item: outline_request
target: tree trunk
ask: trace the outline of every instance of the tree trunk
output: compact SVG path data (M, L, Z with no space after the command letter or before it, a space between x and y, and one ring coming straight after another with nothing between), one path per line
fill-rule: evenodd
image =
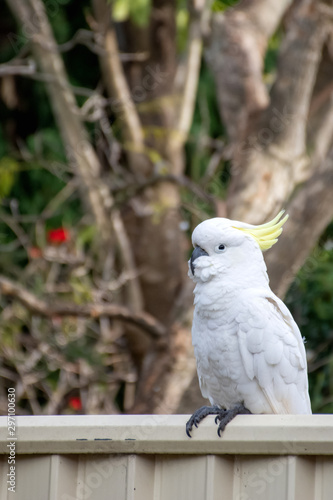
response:
M134 133L128 134L137 112L141 130L135 134L145 138L143 145L139 147L144 156L144 169L137 161L137 155L128 156L128 167L136 177L148 179L155 174L179 176L184 173L184 156L183 147L188 135L194 109L196 90L200 67L202 39L201 24L205 1L196 7L192 1L188 55L185 64L185 75L184 82L175 93L175 76L177 68L176 45L176 1L153 0L148 36L140 39L139 49L150 54L148 61L126 63L126 70L118 65L118 80L124 81L120 87L109 81L114 71L118 50L110 33L112 26L109 13L109 20L100 12L111 11L104 0L94 0L96 18L99 24L98 33L104 32L104 48L110 54L101 61L106 81L106 86L111 97L118 105L115 110L124 125L125 139L132 142L123 144L129 153L137 152L139 141L134 145ZM175 411L182 393L174 390L182 386L179 382L179 366L184 364L179 352L188 352L189 331L171 327L175 316L175 301L187 286L186 241L180 227L181 198L178 185L166 180L150 186L130 201L123 211L123 215L132 245L139 276L145 310L155 317L168 328L169 334L168 350L158 344L141 345L140 360L140 382L133 412L154 412L167 404L165 399L167 394L169 412ZM190 357L188 375L183 377L183 384L188 385L193 375L194 366ZM121 111L129 94L134 105L129 106L132 117ZM132 44L127 41L126 50L135 54L138 43L133 35ZM129 90L125 96L124 87L126 83L125 73L128 77ZM131 26L132 34L135 28Z

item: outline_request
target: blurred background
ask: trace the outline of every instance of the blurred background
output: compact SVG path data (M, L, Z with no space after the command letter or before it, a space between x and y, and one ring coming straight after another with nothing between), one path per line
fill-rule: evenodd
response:
M220 216L256 224L272 219L282 207L291 215L278 244L265 254L272 288L286 302L306 339L313 412L333 413L333 6L331 1L305 0L246 0L242 1L202 0L6 0L0 9L0 414L7 414L7 388L16 387L17 414L168 413L189 413L204 403L199 391L191 343L192 283L187 276L187 263L191 250L190 234L195 226L206 218Z

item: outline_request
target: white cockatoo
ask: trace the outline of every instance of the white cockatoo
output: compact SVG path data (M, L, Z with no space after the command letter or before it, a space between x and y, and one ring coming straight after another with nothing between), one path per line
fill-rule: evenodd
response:
M262 251L266 250L276 243L288 216L282 218L283 210L270 222L257 226L222 218L213 218L200 223L195 229L192 236L194 250L189 263L189 275L195 283L195 305L192 332L192 338L197 365L197 369L202 396L209 399L212 406L205 406L197 410L186 424L186 431L189 436L192 429L207 415L215 414L219 436L227 424L238 414L311 414L311 409L308 388L306 353L300 331L287 307L271 290Z

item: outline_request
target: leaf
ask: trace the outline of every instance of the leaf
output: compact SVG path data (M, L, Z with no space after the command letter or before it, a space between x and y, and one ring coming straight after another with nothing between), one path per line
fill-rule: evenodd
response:
M177 45L179 50L181 51L185 50L187 44L188 30L189 12L187 8L186 7L184 8L180 8L177 13L176 17L177 29Z
M9 195L15 180L15 172L17 172L19 168L18 162L12 158L8 157L3 157L0 161L0 199L1 199Z
M151 0L138 0L134 1L128 0L114 0L113 5L112 12L114 21L119 22L124 22L130 18L133 23L141 27L147 26L149 19L151 8Z
M213 12L223 12L238 2L238 0L214 0L211 8Z
M97 227L93 225L89 225L80 230L76 238L76 243L81 247L86 245L87 244L92 243L97 233Z
M118 22L122 22L126 21L129 17L130 13L130 0L114 0L112 10L113 17L114 21Z

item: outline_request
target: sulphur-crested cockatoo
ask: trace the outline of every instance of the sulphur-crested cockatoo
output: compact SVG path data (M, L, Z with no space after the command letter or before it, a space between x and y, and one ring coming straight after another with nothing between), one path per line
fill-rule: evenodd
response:
M270 222L259 226L221 218L214 218L204 221L195 228L192 237L194 250L189 263L189 275L196 284L192 336L199 380L202 395L210 400L212 407L204 406L195 412L185 426L187 434L207 415L215 414L219 436L227 424L238 414L310 414L311 410L308 387L306 353L299 329L286 306L271 290L262 251L269 249L275 243L288 216L282 217L283 211Z

